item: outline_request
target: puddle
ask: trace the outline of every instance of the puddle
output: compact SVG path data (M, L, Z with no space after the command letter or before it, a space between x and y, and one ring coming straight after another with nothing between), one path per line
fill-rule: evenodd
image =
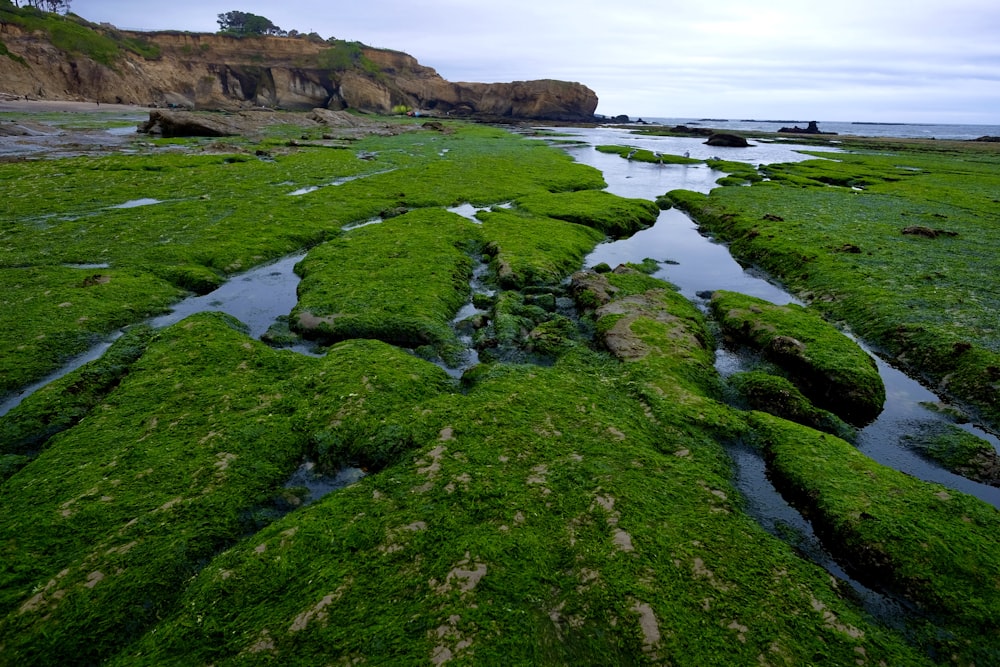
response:
M477 308L472 301L475 294L493 295L495 291L486 286L483 281L488 271L489 263L479 256L473 269L473 275L470 281L470 299L456 314L452 320L451 325L465 349L464 356L459 363L453 366L439 364L450 376L457 379L461 377L465 371L477 365L480 361L478 352L474 346L473 337L474 329L469 320L477 315L486 314L484 310Z
M294 272L294 265L306 255L302 252L235 276L214 291L206 295L189 297L174 305L171 312L146 321L153 327L160 328L173 324L195 313L207 311L222 311L245 323L252 338L259 339L279 317L287 316L297 303L297 287L300 279ZM23 389L0 404L0 417L19 404L28 396L47 384L100 357L120 335L120 330L86 352L72 359L42 380ZM289 348L302 353L315 355L315 348L306 342ZM106 265L73 265L77 268L106 268Z
M297 289L299 278L294 272L294 266L305 257L305 253L299 253L235 276L214 291L205 295L187 298L175 305L171 313L151 319L150 325L159 328L171 325L195 313L206 311L222 311L238 319L247 326L252 337L259 339L279 316L287 315L297 303Z
M285 488L305 488L308 492L303 499L303 505L310 505L333 491L341 489L355 483L367 475L362 469L354 467L345 467L330 475L318 473L315 461L305 461L284 484Z
M126 209L162 203L161 201L153 198L141 198L139 199L131 200L118 205L108 207L112 209Z
M505 202L498 204L479 207L469 203L465 203L457 206L448 208L448 211L462 216L477 224L481 224L481 220L476 217L476 214L481 211L489 211L495 208L512 208L512 202Z
M373 218L362 222L349 224L340 227L344 231L349 231L363 227L373 224L377 224L383 222L383 218Z
M110 263L69 263L61 265L68 268L88 270L97 269L106 269L110 268Z
M352 181L395 171L395 169L389 169L368 173L342 177L337 178L330 182L325 184L312 186L307 186L300 188L288 193L289 196L301 196L318 190L324 187L336 187Z

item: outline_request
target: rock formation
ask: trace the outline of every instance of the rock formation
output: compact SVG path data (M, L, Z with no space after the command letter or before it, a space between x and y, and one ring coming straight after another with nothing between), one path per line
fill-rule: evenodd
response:
M598 99L594 92L582 84L551 80L488 84L449 82L405 53L338 41L327 42L300 37L234 37L222 35L175 32L146 33L119 31L110 26L87 25L97 33L113 37L119 44L143 44L142 53L122 47L111 66L87 56L59 49L42 31L29 31L13 23L0 23L0 42L8 53L0 55L0 93L39 99L88 101L192 109L241 109L259 107L306 111L314 108L349 109L386 113L400 106L445 115L564 121L593 121Z
M815 134L835 135L835 132L824 132L819 129L817 121L809 121L806 128L801 128L797 126L787 127L782 127L777 131L780 133Z
M748 147L750 145L744 137L737 135L726 133L713 133L704 143L712 146L735 147Z

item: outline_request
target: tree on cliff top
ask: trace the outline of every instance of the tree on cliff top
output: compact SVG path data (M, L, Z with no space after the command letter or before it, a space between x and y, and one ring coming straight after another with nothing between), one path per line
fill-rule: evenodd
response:
M283 35L287 33L265 17L246 12L236 11L231 11L218 15L218 21L220 28L220 33L240 36L249 35Z
M33 7L42 11L56 12L61 10L65 13L70 11L71 0L24 0L24 7ZM12 3L15 7L19 7L21 3L16 0Z

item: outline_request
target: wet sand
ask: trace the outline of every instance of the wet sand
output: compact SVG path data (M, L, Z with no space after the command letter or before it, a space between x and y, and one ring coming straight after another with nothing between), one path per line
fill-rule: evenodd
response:
M59 112L76 113L84 112L88 113L99 112L147 112L149 107L121 104L99 104L94 102L78 101L13 99L0 97L0 112L39 113Z

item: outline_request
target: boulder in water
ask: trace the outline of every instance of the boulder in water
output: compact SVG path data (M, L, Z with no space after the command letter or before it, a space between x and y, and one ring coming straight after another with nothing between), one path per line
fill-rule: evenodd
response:
M732 147L749 147L750 145L744 137L737 135L726 133L713 133L704 144L713 146Z

